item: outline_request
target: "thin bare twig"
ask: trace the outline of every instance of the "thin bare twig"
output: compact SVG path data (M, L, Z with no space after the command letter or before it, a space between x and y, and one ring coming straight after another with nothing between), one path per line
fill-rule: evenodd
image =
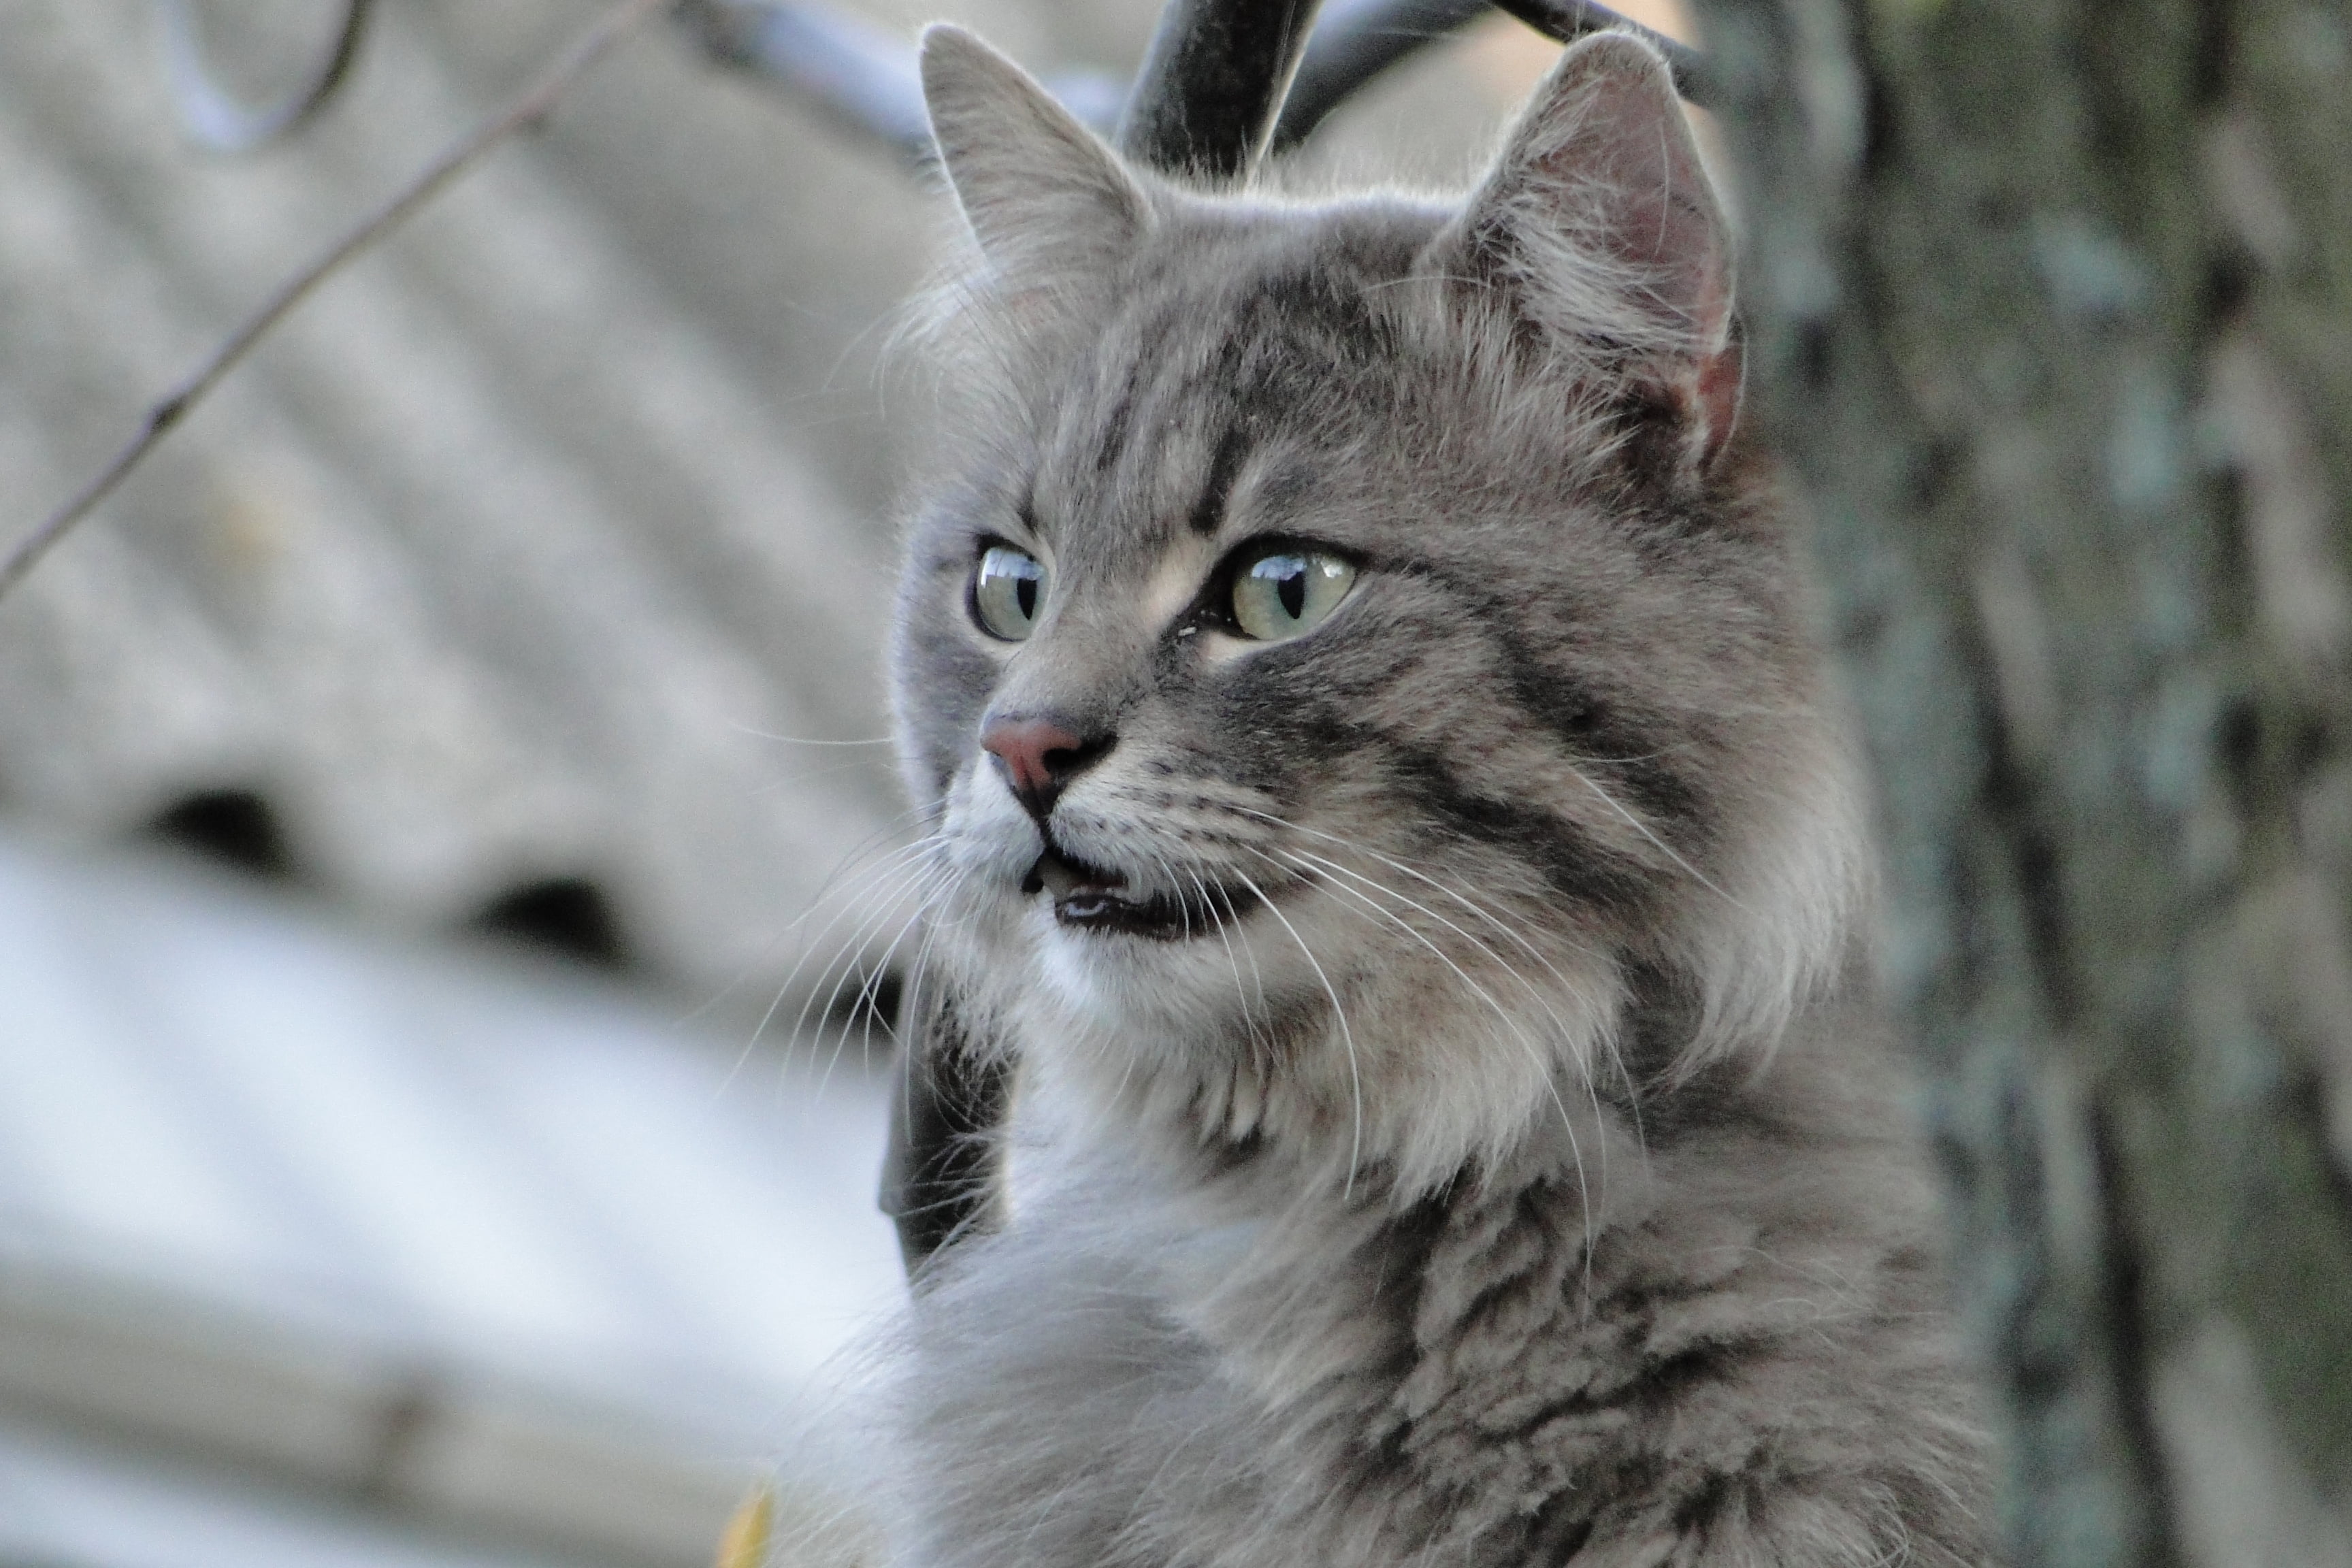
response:
M332 274L420 209L508 138L542 119L564 91L634 27L675 0L619 0L511 104L448 150L301 271L287 280L182 384L149 409L141 427L96 476L21 541L0 563L0 599L5 599L58 541L102 501L202 398L277 325Z

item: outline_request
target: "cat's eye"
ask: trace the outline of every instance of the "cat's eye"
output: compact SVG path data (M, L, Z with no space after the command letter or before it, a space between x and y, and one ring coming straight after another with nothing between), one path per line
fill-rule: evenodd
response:
M1352 563L1328 552L1295 546L1281 546L1243 559L1233 577L1231 614L1242 634L1258 640L1277 640L1297 637L1323 622L1347 595L1358 574Z
M971 593L972 611L980 626L992 636L1009 641L1023 641L1032 634L1043 604L1047 580L1044 564L1025 552L1009 545L993 545L984 552L974 573Z

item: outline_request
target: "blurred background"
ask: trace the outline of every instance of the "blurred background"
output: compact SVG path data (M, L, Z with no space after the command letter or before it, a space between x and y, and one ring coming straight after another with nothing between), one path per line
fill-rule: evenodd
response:
M922 375L890 352L899 305L927 278L948 211L900 152L657 21L420 220L331 281L0 609L0 1565L25 1568L264 1568L276 1564L698 1563L767 1458L822 1420L818 1369L901 1291L892 1233L873 1205L902 902L889 857L904 840L880 673L898 500L924 471ZM0 7L0 538L13 541L94 470L164 392L280 280L513 92L602 9L595 0L381 0L342 89L290 137L236 157L193 147L168 87L161 21L148 0L13 0ZM1349 103L1297 157L1317 175L1459 184L1557 47L1497 15L1420 54ZM1151 0L841 1L839 8L898 40L946 12L1042 71L1131 72L1155 16ZM261 99L300 78L334 32L330 0L225 0L192 7L223 82Z

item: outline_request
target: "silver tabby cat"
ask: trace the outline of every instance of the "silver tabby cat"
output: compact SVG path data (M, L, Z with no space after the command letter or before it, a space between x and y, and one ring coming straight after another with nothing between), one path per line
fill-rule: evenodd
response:
M1378 195L1316 203L1198 193L1128 168L1009 61L945 26L927 35L922 68L942 161L974 246L934 328L951 412L941 482L917 523L899 608L895 678L907 774L931 828L919 1011L1016 1066L1007 1199L926 1272L895 1363L891 1560L925 1568L1342 1568L1392 1564L1938 1568L1990 1562L1984 1444L1939 1294L1930 1208L1858 989L1857 936L1870 878L1848 759L1822 697L1786 506L1742 425L1727 231L1661 60L1629 36L1599 36L1567 50L1466 204Z

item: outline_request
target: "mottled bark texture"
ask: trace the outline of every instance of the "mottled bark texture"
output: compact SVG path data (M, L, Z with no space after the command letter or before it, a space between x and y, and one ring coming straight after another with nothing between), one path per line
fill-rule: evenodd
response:
M2352 1563L2352 10L2340 0L1713 0L1703 8L1746 225L1750 388L1815 509L1829 629L1868 739L1887 855L1884 972L1927 1072L1927 1110L1951 1184L1964 1308L1983 1339L2010 1436L2009 1523L2019 1565Z

